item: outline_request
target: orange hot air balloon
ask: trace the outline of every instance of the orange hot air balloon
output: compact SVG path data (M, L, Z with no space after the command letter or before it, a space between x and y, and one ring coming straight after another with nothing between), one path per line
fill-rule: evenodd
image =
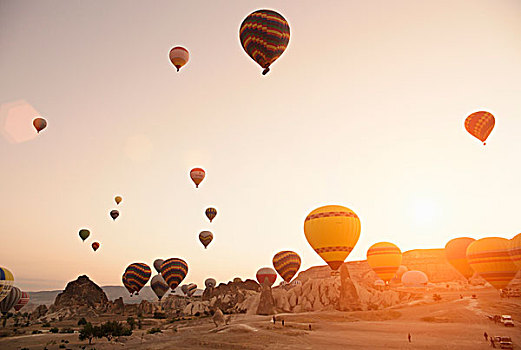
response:
M304 224L304 230L306 238L310 245L331 268L333 270L337 270L348 256L356 244L359 238L361 227L359 218L351 209L337 205L328 205L313 210L306 218Z
M491 113L483 111L479 111L471 114L466 118L465 123L465 127L468 132L475 137L482 141L485 146L486 144L486 140L490 134L494 127L495 123L495 118Z
M298 271L300 267L301 263L301 259L298 254L292 251L282 251L273 256L273 264L275 269L283 279L284 281L289 282Z
M114 199L117 205L120 205L118 204L122 201L122 197L120 196L116 196Z
M205 171L201 168L195 168L190 171L190 176L193 182L195 183L196 187L197 189L199 185L204 179L205 177Z
M472 269L467 260L466 252L469 245L475 241L475 239L466 237L461 237L450 240L445 247L445 252L446 258L451 265L464 277L468 280L475 273Z
M170 60L175 67L176 67L177 71L187 63L189 59L189 54L188 50L182 47L178 46L171 49L169 55Z
M92 248L94 251L98 251L97 250L100 246L101 245L97 242L93 242L92 244Z
M467 259L470 266L475 271L488 282L497 289L502 289L506 287L515 276L518 270L516 264L511 260L509 252L510 245L509 240L497 237L490 237L477 240L469 245L466 252Z
M388 242L379 242L370 247L367 252L367 261L370 266L378 276L382 280L388 283L395 276L397 271L400 266L402 259L402 251L395 245Z
M520 270L521 268L521 233L513 237L510 241L510 251L509 249L510 256L512 260Z

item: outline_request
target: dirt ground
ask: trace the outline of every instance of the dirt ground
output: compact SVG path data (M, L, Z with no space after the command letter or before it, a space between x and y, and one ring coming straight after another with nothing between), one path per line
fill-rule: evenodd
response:
M119 342L96 339L91 346L87 345L85 349L221 349L404 349L490 349L490 342L485 341L483 334L510 336L514 343L514 349L521 349L521 298L501 299L495 290L490 289L477 292L464 292L464 298L460 300L460 292L439 292L443 300L434 302L430 293L425 299L411 304L378 311L352 312L322 312L276 315L279 320L274 326L269 316L254 316L236 315L230 325L216 329L210 318L170 323L166 321L149 320L144 328L161 326L163 333L147 334L146 330L136 330L131 337L121 338ZM52 334L48 333L0 338L0 349L59 349L61 344L64 349L78 349L87 343L78 341L78 334ZM511 314L517 326L508 328L487 319L488 314ZM477 299L470 298L472 293L477 294ZM412 337L410 344L407 338L408 332ZM285 320L285 326L281 326L281 319Z

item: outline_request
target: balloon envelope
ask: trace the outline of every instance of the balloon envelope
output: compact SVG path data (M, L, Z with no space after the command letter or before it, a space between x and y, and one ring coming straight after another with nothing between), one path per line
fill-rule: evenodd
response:
M137 295L142 288L143 288L150 278L151 274L151 269L147 264L143 263L134 263L129 265L125 271L124 276L124 284L127 283L132 291L131 294L135 292Z
M359 218L351 209L337 205L329 205L315 209L306 217L304 225L304 230L307 241L319 256L330 266L332 270L337 270L341 265L353 249L359 239L361 227Z
M42 118L37 118L33 120L33 125L38 133L41 131L46 128L47 124L46 120Z
M267 267L266 267L259 269L256 274L256 278L259 284L263 285L266 282L271 287L274 283L277 277L277 275L276 271L271 268Z
M164 261L161 268L161 273L166 282L173 291L175 291L175 289L183 280L188 272L188 267L187 263L183 260L178 258L171 258Z
M92 248L94 251L98 251L97 250L100 246L101 245L97 242L93 242L92 244Z
M200 231L199 238L200 242L204 245L205 249L206 249L208 245L212 242L213 238L213 236L212 232L208 231L202 231L201 233Z
M189 285L188 283L187 290L187 295L190 297L194 294L197 289L197 285L194 283L190 283Z
M422 271L412 270L413 271L408 271L404 273L401 279L402 282L405 286L410 287L426 287L428 282L428 278L426 274Z
M474 273L467 260L466 253L468 247L475 239L467 237L461 237L450 240L445 247L445 253L447 261L464 277L468 280Z
M289 282L297 272L299 270L301 263L301 259L298 254L292 251L282 251L273 256L273 264L275 269L285 282Z
M14 305L14 307L15 311L19 311L22 308L29 302L30 298L29 294L26 292L24 292L22 291L20 300L19 300L17 304Z
M187 295L188 289L188 285L186 284L181 286L181 291L186 295Z
M394 277L402 261L402 252L397 246L392 243L386 242L379 242L370 247L367 252L367 262L382 281L389 282Z
M151 287L154 292L160 301L165 294L166 294L169 289L169 287L166 283L162 276L158 274L154 276L151 280Z
M195 168L190 171L190 176L193 182L195 183L196 187L197 189L199 185L204 179L205 177L205 171L201 168Z
M178 72L182 66L183 67L189 60L189 54L188 50L183 47L178 46L171 49L169 55L170 60L176 68Z
M153 263L153 265L155 269L158 273L161 273L161 267L164 261L163 259L156 259Z
M267 73L271 64L280 57L288 45L290 37L290 29L288 24L284 17L275 11L265 10L258 10L252 13L245 18L241 25L239 34L242 47L248 55L264 69L263 74Z
M117 219L119 215L119 211L117 210L112 210L110 213L111 218L114 220L116 220L116 217Z
M497 237L489 237L477 240L471 243L468 247L466 253L468 262L472 269L476 272L494 287L497 289L504 289L516 275L518 268L515 263L511 260L509 252L510 244L509 240Z
M510 241L510 249L509 251L511 259L518 268L519 269L521 269L521 233L513 237Z
M206 209L205 213L207 217L210 221L211 223L213 219L214 219L217 214L217 210L215 208L211 207L210 207Z
M119 205L119 204L122 200L122 197L120 196L116 196L115 199L116 204Z
M208 288L214 288L216 285L216 280L212 278L209 278L205 280L205 287Z
M79 232L80 239L81 238L84 242L90 235L90 231L87 229L81 229Z
M471 114L466 118L465 123L465 127L468 132L472 135L480 140L480 141L485 142L488 137L493 129L495 124L495 118L491 113L483 111L479 111Z
M14 281L14 277L10 271L6 268L2 267L0 267L0 301L2 301L10 292L12 288Z
M18 303L22 295L22 293L20 289L16 287L13 286L10 291L8 295L4 297L2 301L0 301L0 312L5 315L6 314Z

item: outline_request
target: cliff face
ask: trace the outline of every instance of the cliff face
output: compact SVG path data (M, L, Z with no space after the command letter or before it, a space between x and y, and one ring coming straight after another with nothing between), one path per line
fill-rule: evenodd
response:
M64 291L57 296L54 303L54 308L59 309L66 307L87 307L95 309L98 309L108 304L108 298L102 289L96 284L90 280L87 276L83 275L76 280L68 283Z
M446 259L444 249L415 249L403 253L402 260L402 265L406 266L409 270L418 270L424 272L428 277L430 282L436 283L447 282L465 282L465 278L458 273L448 262Z

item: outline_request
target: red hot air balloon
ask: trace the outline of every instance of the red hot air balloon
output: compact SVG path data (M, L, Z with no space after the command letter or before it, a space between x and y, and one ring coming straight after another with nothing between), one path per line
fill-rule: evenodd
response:
M475 137L482 141L485 146L487 142L485 142L493 129L495 124L495 118L491 113L483 111L479 111L471 114L466 118L465 123L465 127L468 132Z
M46 120L42 118L37 118L33 120L33 125L38 133L41 131L46 128L47 124Z
M18 311L22 308L29 302L30 298L29 294L26 292L22 292L21 295L21 297L17 304L14 305L14 309L17 311Z
M189 54L188 50L183 47L178 46L171 49L169 55L170 60L177 70L179 72L180 68L182 67L188 62L189 58Z
M271 268L267 267L258 270L256 274L256 278L259 284L267 283L270 287L273 285L277 277L277 275L276 271Z
M196 187L197 189L199 185L204 179L205 177L205 171L201 168L195 168L190 171L190 176L193 182L195 183Z
M100 243L96 242L93 242L92 245L92 249L95 251L97 251L100 246Z

